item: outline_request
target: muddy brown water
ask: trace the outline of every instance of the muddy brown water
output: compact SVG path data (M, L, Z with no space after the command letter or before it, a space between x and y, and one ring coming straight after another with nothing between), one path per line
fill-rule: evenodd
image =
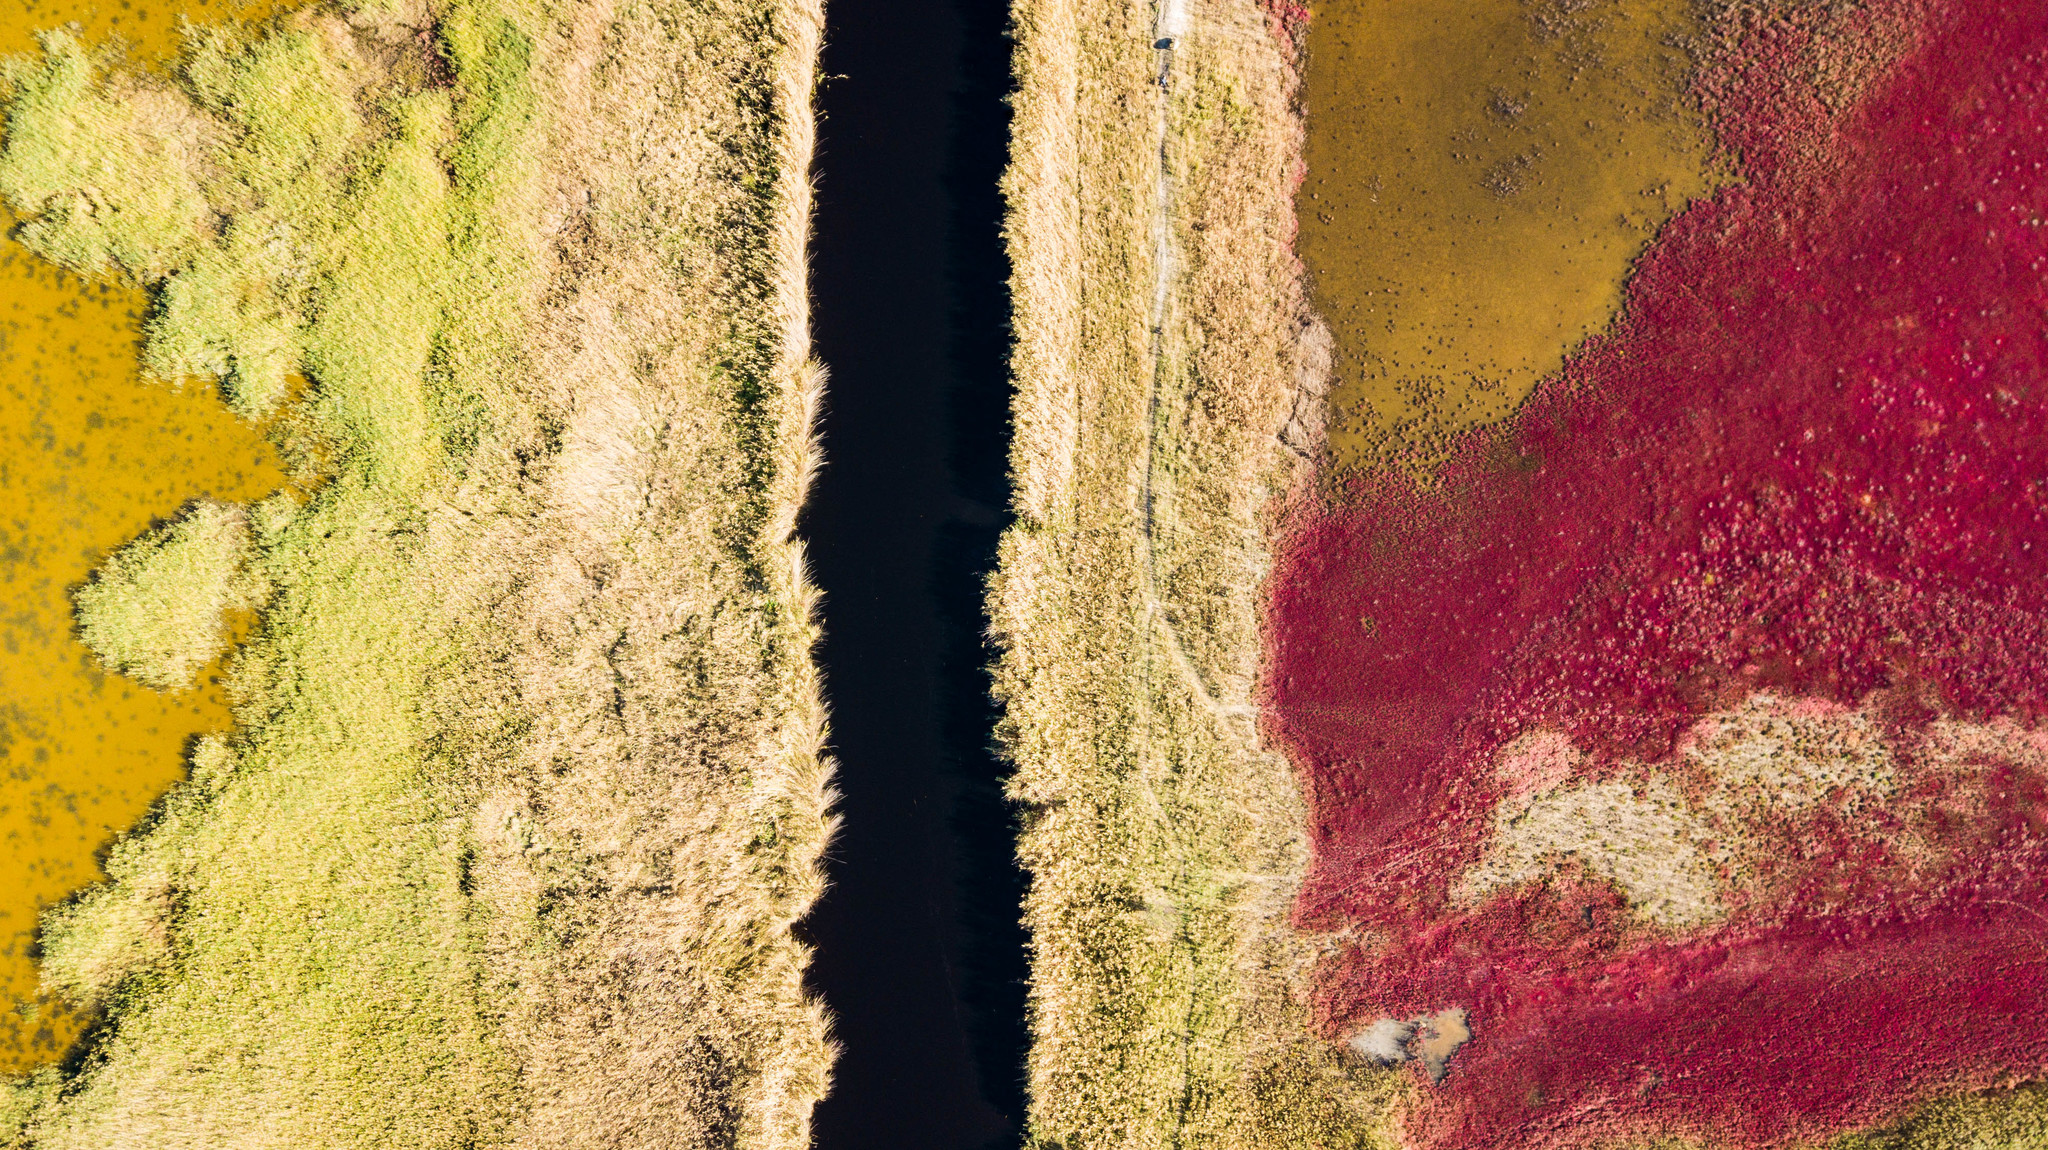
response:
M103 670L75 636L70 592L115 549L197 496L247 501L281 485L279 461L256 429L230 415L208 386L170 387L140 379L137 364L139 324L148 299L133 288L87 283L47 265L9 238L0 241L0 1073L18 1072L59 1055L76 1034L76 1020L59 1010L36 1006L35 928L41 910L100 878L99 852L184 773L184 752L195 734L225 728L229 716L210 671L192 691L165 695ZM13 0L0 11L0 56L33 51L35 31L77 21L90 43L120 36L138 59L160 60L176 50L180 12L196 23L257 14L262 5L200 0L174 6L145 3L104 4Z
M1328 0L1312 5L1304 80L1307 175L1298 197L1299 250L1310 275L1314 303L1336 339L1336 367L1329 427L1332 456L1341 466L1367 463L1404 450L1428 458L1447 436L1506 416L1582 339L1606 326L1620 304L1629 267L1665 220L1719 179L1711 142L1686 91L1698 29L1688 0Z

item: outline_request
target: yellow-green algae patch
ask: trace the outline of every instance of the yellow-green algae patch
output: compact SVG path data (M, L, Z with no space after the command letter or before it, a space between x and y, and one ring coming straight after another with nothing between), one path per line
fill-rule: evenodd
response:
M197 733L225 729L229 711L210 669L181 693L163 695L106 671L76 638L70 592L114 549L199 496L242 501L262 496L285 481L274 452L257 430L222 409L212 387L196 380L179 387L145 385L138 377L136 350L148 298L132 285L85 281L36 258L11 237L16 218L0 214L0 347L0 700L0 938L0 1072L16 1072L55 1056L71 1043L79 1020L57 1000L36 1001L35 929L40 911L101 876L94 856L183 773L186 748ZM96 40L119 35L139 64L174 53L180 41L173 7L30 0L0 11L0 55L33 50L33 31L75 22ZM192 17L255 16L272 4L192 0Z
M1335 337L1335 365L1327 427L1332 457L1340 466L1385 458L1390 451L1429 455L1449 434L1505 416L1575 346L1613 316L1631 263L1665 219L1716 181L1710 139L1685 96L1694 23L1686 0L1331 0L1312 6L1304 84L1307 179L1297 199L1300 254L1309 272L1314 303Z

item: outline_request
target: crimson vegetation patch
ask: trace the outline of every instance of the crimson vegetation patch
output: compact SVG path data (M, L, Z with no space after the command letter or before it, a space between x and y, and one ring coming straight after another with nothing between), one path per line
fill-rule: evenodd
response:
M1469 1032L1437 1085L1420 1085L1403 1124L1412 1143L1433 1147L1571 1146L1636 1135L1687 1134L1730 1146L1776 1146L1891 1120L1926 1098L2041 1077L2048 1056L2048 311L2048 23L2033 4L1871 4L1796 17L1733 17L1699 92L1742 177L1674 218L1634 271L1624 312L1504 425L1469 435L1423 484L1407 468L1332 480L1296 501L1271 587L1268 728L1295 757L1310 801L1314 856L1296 920L1349 940L1318 974L1320 1025L1391 1061L1415 1020L1461 1010Z

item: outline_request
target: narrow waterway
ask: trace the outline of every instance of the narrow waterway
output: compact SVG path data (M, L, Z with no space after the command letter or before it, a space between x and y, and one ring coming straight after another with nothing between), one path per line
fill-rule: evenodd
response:
M830 858L831 889L805 926L818 951L811 980L832 1011L841 1053L832 1094L815 1113L819 1150L944 1150L1015 1145L1022 1134L1025 966L1012 816L1001 795L1002 766L992 752L982 591L1007 503L1007 305L997 183L1006 150L1009 61L1003 0L829 0L823 69L813 290L816 351L832 372L823 432L827 462L802 525L825 599L824 664L845 824Z

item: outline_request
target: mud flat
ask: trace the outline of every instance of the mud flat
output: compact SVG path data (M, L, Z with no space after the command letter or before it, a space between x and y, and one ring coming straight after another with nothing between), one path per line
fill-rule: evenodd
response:
M138 71L70 33L11 65L1 183L27 247L76 274L151 291L141 361L152 377L212 379L234 415L261 423L291 483L266 499L226 487L117 551L78 597L80 630L104 660L146 682L184 683L230 644L229 613L255 617L221 674L235 725L197 740L182 781L110 853L110 877L44 919L44 987L96 1020L72 1056L13 1085L2 1124L11 1145L800 1146L829 1071L823 1021L799 984L807 953L789 931L820 889L816 861L829 829L809 587L792 524L813 464L809 430L820 377L809 361L804 271L817 11L800 3L535 5L397 0L196 31L175 68Z
M1303 94L1306 177L1298 200L1299 246L1317 312L1333 332L1333 377L1327 437L1334 467L1347 468L1398 456L1421 462L1441 453L1451 436L1508 416L1586 337L1604 329L1619 308L1628 271L1668 217L1727 176L1688 85L1708 30L1687 0L1330 0L1310 6Z

